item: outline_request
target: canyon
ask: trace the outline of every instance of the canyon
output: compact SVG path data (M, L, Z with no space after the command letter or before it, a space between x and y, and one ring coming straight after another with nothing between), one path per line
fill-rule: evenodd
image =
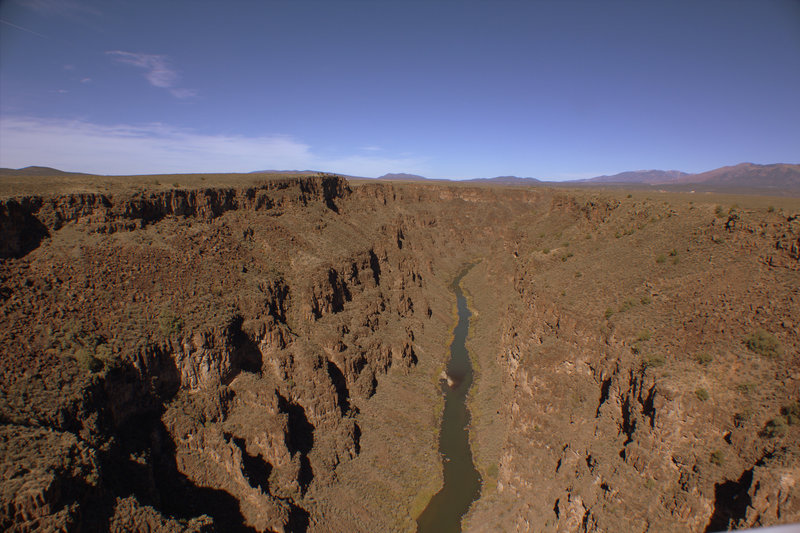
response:
M451 283L467 264L475 264L460 282L473 314L466 344L476 374L468 399L472 453L482 481L481 492L461 522L467 531L709 531L800 522L800 204L797 199L636 191L353 180L319 173L303 175L210 175L119 178L70 176L0 186L0 465L0 528L11 531L416 531L418 517L443 484L438 439L444 401L440 382L457 318Z

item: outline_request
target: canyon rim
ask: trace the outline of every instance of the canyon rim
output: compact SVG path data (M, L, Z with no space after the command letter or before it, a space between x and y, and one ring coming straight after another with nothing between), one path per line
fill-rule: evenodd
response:
M0 362L1 527L11 531L416 531L416 519L442 484L438 439L443 400L439 383L456 319L450 284L466 263L476 263L461 282L473 313L467 345L476 374L469 398L471 450L482 481L481 493L461 522L466 531L706 531L800 522L800 205L796 199L641 191L362 181L315 173L108 178L55 175L43 190L4 185L0 193Z

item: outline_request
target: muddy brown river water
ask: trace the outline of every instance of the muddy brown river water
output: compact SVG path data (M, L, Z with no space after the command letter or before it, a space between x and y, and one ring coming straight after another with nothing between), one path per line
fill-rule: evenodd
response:
M470 311L459 283L468 271L467 267L455 280L452 287L457 299L458 322L454 330L453 340L450 347L451 357L447 367L447 374L452 385L443 382L442 387L445 398L439 448L443 463L444 484L442 489L434 496L418 519L418 533L444 533L461 531L461 519L471 504L480 495L481 479L474 465L469 441L468 426L470 417L466 402L473 375L471 363L465 344L469 329Z

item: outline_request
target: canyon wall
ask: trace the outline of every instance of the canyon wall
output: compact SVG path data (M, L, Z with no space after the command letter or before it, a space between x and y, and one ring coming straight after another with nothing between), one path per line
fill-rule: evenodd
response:
M464 282L476 315L471 349L478 373L473 399L473 450L486 483L464 524L473 530L609 530L622 523L630 530L741 526L798 520L798 429L791 411L798 398L797 278L800 222L785 212L738 209L720 216L712 206L539 190L420 184L352 183L334 175L256 181L245 186L7 198L0 203L0 308L3 315L0 404L2 476L2 528L14 530L315 531L414 530L414 519L441 484L437 440L441 399L438 383L454 319L448 283L464 262L481 261ZM747 348L745 339L760 328L778 340L780 355L761 355Z
M478 531L714 531L800 521L800 453L797 412L800 384L797 321L800 311L797 242L800 224L795 214L733 208L722 212L717 206L627 198L620 201L595 203L586 210L563 204L527 228L537 237L522 241L496 264L487 263L465 281L477 308L494 316L479 317L471 347L483 372L471 403L477 418L472 442L486 481L483 494L466 519L467 529ZM571 220L556 215L561 208L577 213ZM500 303L485 294L502 294Z

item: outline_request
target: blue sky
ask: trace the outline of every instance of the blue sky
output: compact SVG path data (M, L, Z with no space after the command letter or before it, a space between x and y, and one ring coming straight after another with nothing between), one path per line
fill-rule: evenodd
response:
M698 172L743 161L800 163L800 2L796 0L628 2L510 1L294 1L2 0L0 7L0 167L39 165L106 174L186 172L244 172L263 169L312 169L366 176L405 172L452 179L514 175L560 180L652 168Z

